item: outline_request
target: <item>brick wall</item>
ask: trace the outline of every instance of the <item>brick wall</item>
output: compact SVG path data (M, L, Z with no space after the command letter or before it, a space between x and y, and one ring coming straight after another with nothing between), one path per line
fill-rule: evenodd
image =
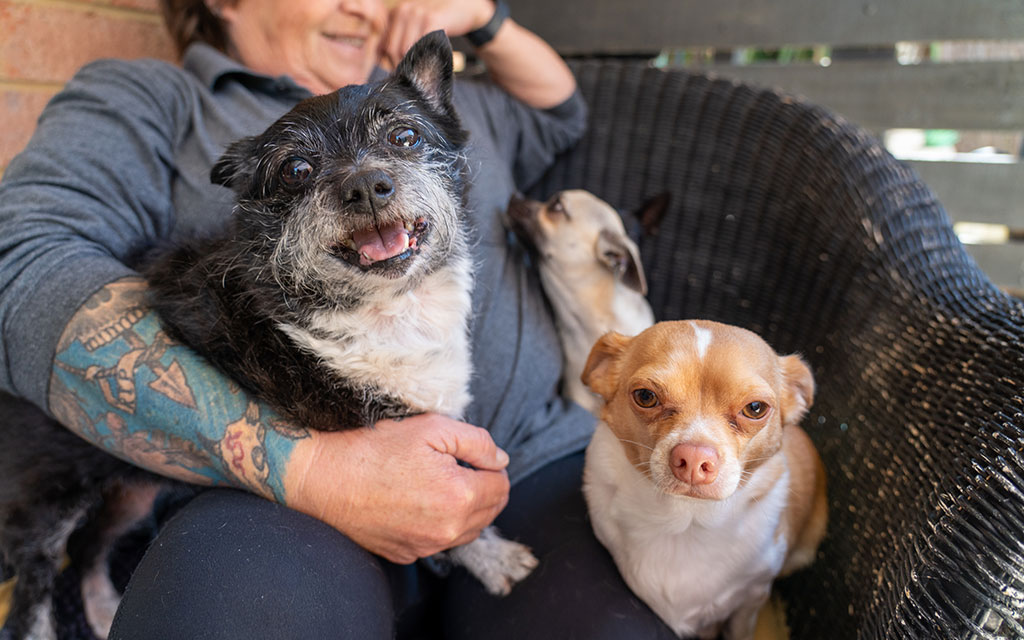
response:
M82 64L101 57L137 58L152 57L174 60L174 50L164 30L156 0L0 0L0 136L0 175L15 154L23 148L33 131L37 117L47 102Z

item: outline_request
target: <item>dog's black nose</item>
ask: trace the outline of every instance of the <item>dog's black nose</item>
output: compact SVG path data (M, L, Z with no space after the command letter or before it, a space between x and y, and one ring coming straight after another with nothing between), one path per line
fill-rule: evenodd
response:
M368 213L386 204L395 191L393 181L383 170L370 170L353 175L342 184L342 196L345 205L359 212Z

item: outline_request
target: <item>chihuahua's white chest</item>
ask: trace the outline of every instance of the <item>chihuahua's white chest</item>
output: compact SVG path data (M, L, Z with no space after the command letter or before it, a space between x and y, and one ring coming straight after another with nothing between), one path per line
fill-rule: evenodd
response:
M724 501L710 501L664 495L629 462L615 436L605 424L600 422L587 452L584 479L584 491L596 535L613 556L627 584L680 636L694 635L714 628L740 607L767 596L774 576L780 571L787 552L785 536L777 535L779 519L785 507L789 480L785 475L765 494L754 501L743 488Z
M471 306L471 277L468 263L455 269L446 269L427 277L417 289L398 296L383 296L365 301L353 311L313 314L308 326L282 325L281 329L301 347L319 357L321 362L355 384L364 384L400 399L416 412L434 412L459 418L471 399L468 386L471 373L471 363L467 321Z

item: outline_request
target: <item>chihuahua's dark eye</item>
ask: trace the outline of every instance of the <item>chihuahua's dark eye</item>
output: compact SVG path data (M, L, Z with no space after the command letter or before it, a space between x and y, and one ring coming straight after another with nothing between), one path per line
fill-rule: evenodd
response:
M401 147L410 148L418 146L421 140L420 134L416 130L409 127L399 127L392 130L388 135L388 140L390 144Z
M755 401L746 405L741 412L747 418L755 420L762 418L768 413L769 405L763 402Z
M632 395L635 403L642 408L651 408L656 406L659 401L657 395L649 389L642 388L633 391Z
M570 218L569 214L560 198L556 196L553 200L549 200L546 204L544 210L545 217L557 224L563 220L568 220Z
M280 170L280 177L284 185L289 188L297 188L306 182L313 173L313 168L311 164L303 158L297 157L292 157L284 162Z

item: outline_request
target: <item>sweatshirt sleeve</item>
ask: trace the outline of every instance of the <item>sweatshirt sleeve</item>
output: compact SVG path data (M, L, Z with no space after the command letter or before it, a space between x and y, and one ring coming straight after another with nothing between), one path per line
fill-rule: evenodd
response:
M578 89L563 103L548 109L536 109L525 105L485 79L467 81L459 108L473 111L472 121L485 123L488 137L494 141L499 154L511 164L517 189L526 190L540 178L558 154L568 149L582 137L587 123L587 106ZM471 140L480 133L471 131Z
M0 184L0 388L47 408L48 385L57 341L70 318L95 291L106 284L134 273L125 263L128 258L171 231L174 220L171 191L175 139L185 109L183 72L158 60L128 62L107 60L85 66L46 107L26 149L11 162Z

